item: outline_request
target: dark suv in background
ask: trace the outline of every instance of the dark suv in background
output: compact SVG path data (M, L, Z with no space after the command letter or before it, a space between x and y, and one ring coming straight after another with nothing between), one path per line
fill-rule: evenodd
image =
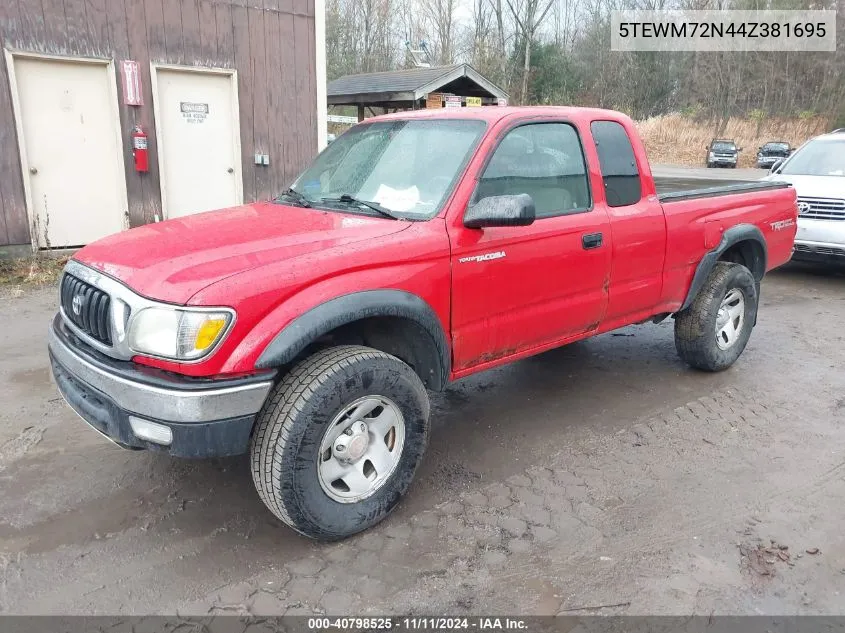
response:
M736 168L738 159L738 155L742 148L737 147L735 141L726 139L713 139L707 149L706 167L710 168L715 166Z
M773 141L766 143L758 149L756 160L756 164L758 168L766 169L770 169L775 162L786 158L791 154L793 150L788 142L782 141Z

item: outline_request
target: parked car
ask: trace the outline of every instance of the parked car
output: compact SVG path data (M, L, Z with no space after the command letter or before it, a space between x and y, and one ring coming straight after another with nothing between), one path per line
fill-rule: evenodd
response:
M736 146L735 141L727 139L714 139L707 148L707 155L705 163L707 168L717 167L727 167L736 168L739 153L743 149Z
M845 131L826 134L810 140L799 148L787 159L774 163L770 174L763 180L788 183L796 189L799 209L798 226L793 259L821 263L845 265Z
M644 147L630 118L613 111L579 108L499 108L401 112L369 119L336 138L279 198L134 228L81 248L67 264L60 286L60 307L48 333L53 377L66 401L90 425L122 447L158 450L178 457L212 457L248 453L257 494L276 517L302 534L327 541L351 535L383 520L407 491L427 445L431 407L427 390L442 390L449 382L546 350L635 323L675 318L674 339L679 356L693 368L715 372L732 366L744 349L756 322L761 279L767 271L790 259L797 212L794 189L783 183L742 182L704 190L679 190L657 195Z
M770 169L773 164L778 161L788 157L792 151L788 142L782 141L772 141L766 143L758 149L756 164L758 168Z

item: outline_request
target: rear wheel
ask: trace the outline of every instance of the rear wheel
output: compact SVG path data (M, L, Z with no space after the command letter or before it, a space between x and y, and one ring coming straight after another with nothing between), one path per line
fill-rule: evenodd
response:
M319 352L298 364L275 389L262 410L251 442L251 459L253 479L262 501L281 520L300 533L320 540L336 540L359 532L379 522L392 511L409 486L426 447L429 428L429 400L423 384L410 367L395 357L370 348L355 346L341 346Z
M690 306L676 315L675 326L675 344L680 357L691 366L704 371L721 371L731 366L742 353L750 337L755 320L758 301L757 290L753 274L743 265L726 262L718 262L699 293Z

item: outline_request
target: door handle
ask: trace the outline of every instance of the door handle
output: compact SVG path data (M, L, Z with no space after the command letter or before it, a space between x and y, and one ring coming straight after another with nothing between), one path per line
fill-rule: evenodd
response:
M597 248L601 246L603 242L603 234L599 232L600 233L596 233L586 234L582 235L582 245L584 249L592 249Z

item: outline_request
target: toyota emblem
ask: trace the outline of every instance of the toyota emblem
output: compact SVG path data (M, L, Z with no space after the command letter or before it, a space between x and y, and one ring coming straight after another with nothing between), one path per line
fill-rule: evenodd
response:
M803 214L806 213L811 210L811 204L808 202L803 201L798 203L798 208L799 214Z
M74 314L78 316L80 315L82 310L83 304L83 296L78 294L73 297L72 302L72 309Z

